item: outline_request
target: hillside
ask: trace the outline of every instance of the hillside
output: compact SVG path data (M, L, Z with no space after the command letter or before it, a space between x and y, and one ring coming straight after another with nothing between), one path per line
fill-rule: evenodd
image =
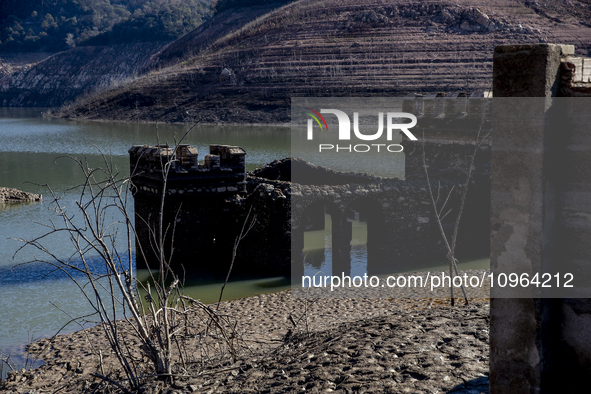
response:
M56 52L82 45L98 45L156 41L171 41L192 30L212 15L212 0L78 0L1 0L0 5L0 52L35 52L39 51Z
M455 92L492 89L492 56L495 45L521 43L556 43L575 44L578 54L587 55L591 49L591 2L571 0L542 3L519 0L425 1L391 0L300 0L271 11L208 45L193 45L207 39L209 29L199 29L168 47L155 57L165 59L153 71L130 82L62 109L58 116L73 118L157 121L162 122L200 122L269 123L289 121L290 96L324 96L377 95L400 96L412 93ZM219 18L212 27L225 22ZM226 20L237 15L230 13Z
M227 0L222 3L216 4L216 9L219 8L213 17L197 28L175 41L168 46L152 59L151 64L152 68L169 66L192 57L211 46L219 39L235 31L242 29L249 23L281 6L288 1L267 2L268 4L244 6L238 6L226 8L221 6L231 1Z
M146 43L100 44L109 38L113 32L97 36L94 40L99 44L80 46L54 54L33 52L23 53L0 53L0 106L26 106L57 107L93 93L118 86L152 69L164 67L191 56L227 34L278 7L282 3L274 3L260 6L240 7L223 10L201 26L170 45L160 52L168 43L160 41Z
M149 43L134 43L105 46L84 46L53 54L39 54L42 59L36 59L32 53L14 55L15 59L0 57L0 106L58 107L77 98L102 89L112 88L132 79L146 69L152 55L164 47L167 42L153 42ZM28 64L18 64L19 59L38 63Z

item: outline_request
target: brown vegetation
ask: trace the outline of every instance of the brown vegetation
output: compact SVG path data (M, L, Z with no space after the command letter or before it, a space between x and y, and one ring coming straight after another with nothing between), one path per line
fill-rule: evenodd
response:
M43 263L65 274L76 285L91 312L84 316L76 316L71 319L82 326L94 317L100 322L105 345L93 348L93 354L98 355L100 371L91 375L115 386L125 392L139 388L149 377L171 382L174 376L185 374L190 365L235 360L242 343L233 320L198 301L182 294L181 281L170 265L173 247L165 251L165 245L173 245L174 226L165 226L163 216L169 171L177 160L177 148L167 149L160 164L163 181L160 198L160 210L155 213L159 219L149 227L149 243L137 244L136 255L145 259L145 253L153 253L157 259L157 269L148 268L149 278L146 284L137 280L133 260L136 235L133 215L129 211L127 200L130 187L134 187L132 178L122 178L105 155L103 168L91 168L86 161L71 157L84 175L84 183L79 186L80 193L74 204L66 207L47 185L47 190L52 197L51 206L55 213L54 220L44 226L46 232L30 240L18 239L22 244L15 254L26 248L39 252L29 263ZM64 259L53 254L52 236L63 233L73 252ZM118 381L105 374L102 351L111 350L118 367ZM5 364L13 371L15 366L8 358L0 358L0 364ZM234 245L235 252L241 238ZM138 220L149 220L138 216ZM118 237L124 240L118 244Z

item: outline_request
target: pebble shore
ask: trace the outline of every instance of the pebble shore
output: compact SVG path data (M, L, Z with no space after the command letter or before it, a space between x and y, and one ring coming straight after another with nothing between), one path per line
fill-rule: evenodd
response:
M199 375L176 379L172 385L153 380L141 386L143 393L270 393L312 392L423 393L488 393L488 367L489 303L487 298L474 298L468 307L459 298L453 308L445 298L374 298L296 298L291 290L220 303L219 312L234 316L244 341L251 348L231 365ZM59 389L60 393L100 392L107 386L97 387L98 379L90 375L97 372L98 362L94 348L104 342L104 335L98 326L73 333L56 337L50 345L46 338L30 346L30 352L37 353L44 349L41 356L47 363L36 369L10 375L3 393L52 393Z

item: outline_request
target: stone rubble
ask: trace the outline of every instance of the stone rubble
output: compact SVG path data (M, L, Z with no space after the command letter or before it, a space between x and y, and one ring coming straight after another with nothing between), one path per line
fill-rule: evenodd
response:
M42 200L42 195L25 192L12 188L0 187L0 204L7 203L37 202Z

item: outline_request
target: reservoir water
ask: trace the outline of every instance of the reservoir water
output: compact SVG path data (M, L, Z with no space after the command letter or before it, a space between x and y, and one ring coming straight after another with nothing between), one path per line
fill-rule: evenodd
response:
M27 248L13 256L22 243L14 239L32 239L46 232L45 225L58 217L51 209L51 198L44 184L49 184L64 206L72 206L81 191L75 188L84 178L73 160L65 156L72 156L87 161L91 167L104 165L101 152L108 156L124 178L129 174L128 150L132 145L166 143L172 144L180 139L190 126L183 125L157 125L85 122L75 122L41 117L42 109L0 108L0 186L14 188L44 195L44 201L40 203L9 205L0 205L0 354L10 353L17 359L18 349L30 339L53 335L73 317L87 315L89 308L76 286L63 274L51 270L50 266L42 264L22 264L40 257L40 252ZM251 170L274 160L290 156L290 128L265 126L222 126L194 127L184 141L198 148L201 160L207 154L209 144L228 144L242 146L247 152L247 169ZM223 293L227 299L280 290L288 287L286 280L274 279L245 281L230 284ZM207 302L216 302L219 295L219 283L185 289L193 296ZM49 240L53 253L62 258L72 255L72 246L65 237ZM71 323L65 327L64 332L80 329L78 325Z
M32 239L46 232L45 225L58 217L51 209L51 198L44 184L49 184L63 206L72 206L81 191L75 187L85 179L69 155L88 162L91 167L104 166L102 151L125 178L129 173L128 149L133 145L164 143L174 144L189 129L187 125L126 124L101 122L76 122L41 117L42 109L24 109L0 108L0 185L45 195L43 203L0 205L0 355L10 353L18 363L20 350L29 340L52 335L63 327L65 333L81 328L75 323L66 324L71 318L89 314L89 307L74 283L64 275L43 264L23 264L41 256L30 247L14 255L22 243L14 239ZM246 151L247 170L252 170L274 160L292 156L290 131L288 127L264 126L198 126L193 129L183 142L197 147L201 161L208 152L208 144L225 144L242 146ZM331 237L330 220L326 220L325 230L310 231L305 234L306 272L312 274L318 271L331 273ZM283 277L260 280L238 281L229 284L224 291L224 300L287 289L290 285ZM361 275L365 272L366 256L367 227L362 217L353 220L352 261L352 275ZM188 294L207 303L217 302L221 284L211 283L185 287ZM66 238L50 239L51 250L60 258L72 255L72 247ZM488 268L488 259L461 264L466 268ZM403 159L397 163L397 176L403 177L404 163ZM138 278L146 273L138 272Z

